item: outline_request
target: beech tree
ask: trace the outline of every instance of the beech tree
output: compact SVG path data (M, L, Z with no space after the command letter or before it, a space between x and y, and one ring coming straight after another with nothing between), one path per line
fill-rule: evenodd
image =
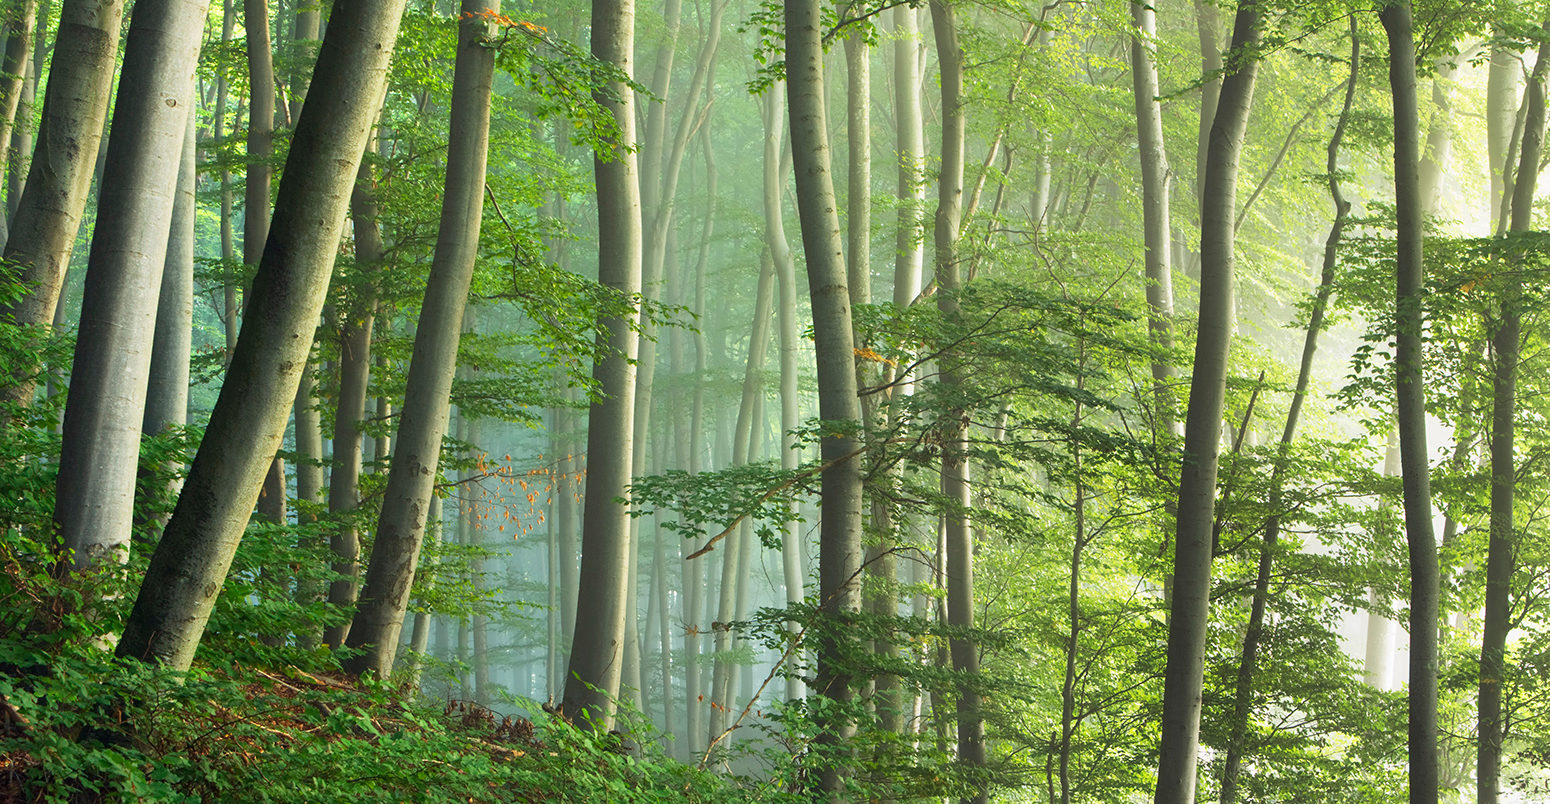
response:
M830 424L820 450L822 515L819 542L819 608L830 623L818 647L818 671L814 691L841 705L853 700L850 673L844 668L840 633L845 616L859 608L860 596L862 478L856 427L861 417L855 376L850 294L833 182L824 95L824 74L819 3L814 0L785 0L784 9L786 40L786 89L798 208L811 300L819 392L819 418ZM825 723L819 742L832 752L842 748L854 725L841 721ZM821 773L820 788L830 796L842 789L844 761L832 755Z
M1258 0L1241 0L1235 17L1230 71L1223 80L1211 133L1205 172L1202 182L1201 283L1198 328L1185 429L1179 500L1157 788L1156 804L1187 804L1194 800L1206 640L1210 603L1214 508L1232 314L1236 196L1238 164L1254 92L1262 9Z
M576 625L562 706L567 716L603 731L611 729L621 676L628 604L625 598L631 572L628 511L616 501L625 495L633 455L633 421L638 335L630 320L612 316L605 323L608 335L599 342L603 354L595 361L593 377L603 398L592 405L588 420L587 461L579 586L604 592L579 596ZM612 113L616 129L593 161L597 190L599 284L632 301L641 292L642 246L639 180L634 148L636 141L633 90L616 80L595 97L598 103ZM634 0L592 0L592 55L627 76L633 74Z
M118 655L158 662L179 670L188 668L274 453L278 449L326 292L349 197L384 83L404 4L403 0L338 0L321 48L308 104L294 134L264 254L253 285L243 329L204 438L176 507L150 563L117 649Z
M465 0L461 5L446 184L436 254L419 318L404 404L385 497L360 602L345 644L362 652L345 664L350 671L386 677L392 669L423 540L449 416L449 402L467 299L478 251L484 196L494 55L488 43L492 16L500 11L495 0Z
M161 280L193 92L193 78L208 0L150 0L136 4L126 47L122 80L142 90L120 93L114 117L118 135L111 140L88 267L87 281L64 427L55 515L69 559L79 570L103 560L122 560L132 527L134 491Z

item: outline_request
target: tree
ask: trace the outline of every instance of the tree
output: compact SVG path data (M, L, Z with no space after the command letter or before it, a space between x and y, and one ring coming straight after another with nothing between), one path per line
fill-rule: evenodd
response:
M1486 589L1480 659L1477 782L1479 804L1495 804L1499 798L1502 745L1507 724L1502 708L1506 642L1512 619L1510 592L1519 540L1514 507L1519 470L1515 445L1515 426L1518 413L1517 376L1522 350L1522 274L1514 272L1506 284L1492 342L1494 357L1494 389L1490 447L1491 481ZM1546 123L1545 77L1550 71L1550 20L1546 21L1534 71L1527 82L1525 119L1519 163L1514 182L1510 213L1510 233L1529 232L1533 221L1533 202L1540 166Z
M1389 72L1394 114L1394 165L1397 227L1395 341L1394 359L1406 537L1409 551L1411 583L1409 709L1410 804L1434 804L1438 800L1440 767L1437 740L1437 638L1439 595L1438 563L1432 517L1426 429L1423 339L1423 225L1418 170L1420 156L1414 36L1410 1L1400 0L1385 5L1378 15L1389 41Z
M161 277L193 94L193 78L208 0L145 0L134 7L121 80L142 90L120 93L114 116L117 133L109 145L109 168L104 177L88 266L85 296L65 420L55 515L69 560L80 570L104 560L123 560L132 529L134 492Z
M338 0L319 55L311 98L297 126L279 191L269 237L253 285L244 326L206 432L177 505L148 568L117 649L119 655L158 662L177 670L188 668L275 451L279 447L323 303L351 190L382 91L405 0Z
M785 0L787 96L798 209L810 291L818 382L819 418L827 424L819 456L822 462L819 576L820 612L827 622L818 650L817 692L841 708L853 699L850 673L843 664L842 623L860 604L862 476L856 427L861 418L855 375L850 295L832 174L825 106L820 4L814 0ZM819 743L828 752L844 751L846 736L854 731L845 714L826 717ZM829 796L842 787L844 761L833 754L825 758L819 786Z
M5 246L4 262L22 267L22 279L30 290L7 311L18 324L45 327L53 322L63 279L86 202L107 110L124 8L124 0L68 0L62 7L43 110L43 135L38 143ZM5 400L25 404L31 401L34 384L31 377L16 378L3 390Z
M601 591L578 597L575 632L562 707L567 716L605 732L612 726L622 670L631 553L627 509L619 503L630 480L633 449L633 421L638 335L630 319L610 316L604 323L608 331L599 344L602 354L594 364L593 377L603 397L590 407L579 587ZM593 158L597 190L599 284L632 301L641 292L642 240L633 90L617 79L594 98L612 114L616 128L605 147ZM632 75L635 0L592 0L592 55L627 76Z
M383 679L391 672L422 546L444 436L447 430L450 398L466 304L479 247L489 138L489 118L495 53L489 45L492 15L499 12L497 0L463 0L461 5L446 178L439 235L415 339L398 436L364 587L346 644L360 652L345 663L353 673L372 673Z
M930 7L941 77L942 133L938 201L933 230L938 308L949 324L962 322L958 239L962 209L964 157L963 62L953 7L943 0L932 0ZM948 508L944 515L948 625L964 631L974 626L973 531L969 515L972 493L967 447L969 414L961 407L962 357L950 348L939 356L944 394L950 407L943 413L941 484ZM956 713L959 761L982 772L986 763L980 695L975 683L979 670L978 647L973 640L960 634L949 639L953 669L963 676L957 692ZM977 792L963 801L983 802L989 799L984 779L974 779Z
M1201 271L1198 330L1185 429L1184 451L1180 482L1171 606L1156 798L1157 804L1187 804L1194 800L1200 712L1210 600L1214 510L1219 450L1232 314L1237 168L1254 92L1261 11L1259 0L1241 0L1235 16L1229 74L1224 78L1212 127L1202 188Z

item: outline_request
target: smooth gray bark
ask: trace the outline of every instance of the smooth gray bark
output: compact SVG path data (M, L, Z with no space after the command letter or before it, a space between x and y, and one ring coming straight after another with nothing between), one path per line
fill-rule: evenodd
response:
M24 97L30 67L37 15L37 0L21 0L20 6L15 8L13 16L6 26L8 33L3 59L0 63L0 144L12 143L18 111ZM13 149L0 146L0 175L7 174ZM0 243L8 236L8 221L0 215Z
M156 315L154 341L142 430L148 434L157 434L168 428L186 424L192 331L195 248L195 141L196 114L188 114L168 234L168 241Z
M362 282L350 307L344 311L338 323L339 356L338 361L339 390L337 395L332 438L333 459L329 480L328 509L330 517L329 540L333 571L341 575L329 585L327 600L338 607L353 606L358 588L360 540L353 514L359 504L359 481L363 466L363 437L359 426L365 415L372 361L372 335L375 321L376 303L374 282ZM375 190L375 180L370 161L362 160L351 195L350 206L357 269L374 276L384 257ZM349 621L326 628L322 641L332 648L343 644L350 628ZM366 153L371 154L374 145L368 144Z
M22 266L22 278L31 290L7 311L17 324L41 326L51 325L86 202L107 113L108 100L116 66L125 0L69 0L63 5L51 61L43 111L43 135L38 143L4 249L4 262ZM34 386L33 378L16 378L0 390L7 401L29 404ZM157 234L165 242L165 229ZM139 410L131 421L139 422Z
M1235 17L1231 69L1224 79L1211 132L1203 182L1199 323L1186 423L1180 489L1157 787L1156 804L1188 804L1194 801L1206 639L1209 615L1215 496L1232 315L1235 209L1238 163L1254 92L1261 10L1260 0L1241 0Z
M1137 30L1132 35L1130 48L1143 196L1143 224L1148 331L1152 345L1159 353L1152 361L1155 430L1158 436L1176 435L1176 417L1170 389L1175 375L1175 368L1162 356L1173 347L1173 297L1171 271L1171 231L1170 198L1172 173L1166 156L1156 58L1156 21L1153 7L1141 2L1131 2L1131 15Z
M1507 722L1503 704L1503 688L1506 672L1506 643L1511 624L1511 583L1515 570L1518 536L1514 518L1515 496L1518 468L1515 451L1517 388L1517 375L1522 347L1522 275L1513 271L1503 292L1500 314L1492 340L1494 363L1493 413L1490 445L1491 483L1488 546L1478 700L1477 801L1481 804L1496 804L1500 797L1502 751ZM1540 166L1546 122L1545 76L1550 70L1550 39L1540 45L1526 92L1526 110L1520 156L1511 202L1510 233L1529 232L1533 223L1533 202ZM1550 22L1543 31L1550 36Z
M1409 707L1408 748L1411 804L1436 804L1439 793L1440 759L1437 738L1437 634L1439 615L1439 570L1432 516L1426 429L1423 339L1424 315L1422 298L1424 285L1422 200L1419 195L1418 165L1420 157L1414 34L1409 0L1398 0L1380 10L1380 20L1388 36L1395 137L1394 152L1397 228L1395 342L1395 366L1398 428L1400 437L1405 530L1408 544L1411 580Z
M254 282L243 329L218 400L177 507L153 557L118 648L118 655L161 662L175 669L187 669L221 587L265 473L280 444L325 297L352 186L381 95L405 0L337 0L315 73L313 98L299 121L281 184L268 242Z
M118 93L108 171L99 192L99 212L92 240L61 449L55 515L64 548L78 570L105 560L123 560L132 530L134 493L157 307L180 166L193 102L193 78L208 0L142 0L134 7L121 79L139 91Z
M451 124L439 235L416 332L395 450L358 608L346 644L363 652L345 662L347 671L386 677L391 671L419 558L444 435L450 418L449 403L468 294L478 253L484 195L495 50L486 45L493 24L479 13L486 9L498 11L496 0L463 0L451 106ZM483 640L483 620L475 619L475 641ZM487 670L482 684L476 683L476 691L487 695Z
M940 72L942 134L937 206L933 231L938 308L947 322L961 322L962 312L958 296L961 290L958 243L964 188L965 120L963 110L963 57L952 7L942 0L932 0L930 7ZM944 512L947 600L947 625L965 630L974 626L973 530L969 510L972 504L971 470L968 458L968 414L961 409L943 412L941 484L949 509ZM975 792L961 800L978 804L988 800L988 787L982 775L986 762L981 697L972 679L979 671L978 646L973 639L959 635L949 639L953 669L966 678L957 691L956 712L958 761L969 766ZM940 382L951 389L945 393L951 399L965 379L960 357L950 348L939 355Z
M861 415L855 377L851 306L832 172L824 98L824 69L821 42L823 24L817 0L784 0L787 53L787 93L798 208L811 297L820 419L849 426L859 423ZM822 439L820 551L819 562L820 607L831 629L841 629L843 620L860 607L862 478L859 440L852 431L837 431ZM819 640L816 692L842 705L853 699L850 672L843 664L839 633L832 632ZM852 723L826 723L819 741L828 751L838 750L853 731ZM831 796L841 790L845 761L838 757L821 771L820 789Z
M624 317L606 320L605 355L596 362L593 376L605 398L593 404L589 416L586 487L584 503L580 584L593 592L580 597L563 705L566 716L604 732L612 726L622 670L631 556L627 508L616 501L625 497L632 464L634 403L638 336ZM641 291L642 251L641 210L635 153L635 104L633 91L617 81L596 99L614 115L618 128L611 152L594 158L599 220L599 283L631 299ZM629 75L633 72L634 0L592 0L592 55Z

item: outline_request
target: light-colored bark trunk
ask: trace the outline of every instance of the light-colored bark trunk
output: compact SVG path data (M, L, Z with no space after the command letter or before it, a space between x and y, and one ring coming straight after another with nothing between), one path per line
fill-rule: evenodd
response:
M1506 45L1494 45L1490 52L1486 101L1487 148L1491 187L1490 200L1492 221L1501 220L1507 204L1506 175L1511 169L1509 142L1514 136L1518 106L1518 86L1521 70L1516 54Z
M819 5L815 0L785 0L784 11L787 51L787 93L798 210L808 274L814 332L820 419L831 422L860 422L860 409L855 378L850 296L833 180L824 99L824 70L821 44L822 24ZM834 629L859 608L860 594L862 479L859 440L852 434L833 433L822 439L819 595L822 614ZM832 633L819 640L816 692L843 706L852 700L851 673L844 665L839 633ZM840 751L855 728L849 722L824 723L819 743L834 753L832 763L820 771L819 789L832 796L840 791L847 762Z
M587 484L584 505L581 584L594 591L578 600L577 621L563 704L565 715L592 728L608 731L614 720L613 698L618 696L626 625L630 546L627 508L616 501L626 496L633 455L633 415L638 337L626 319L614 318L606 320L605 355L595 363L593 376L605 398L593 405L589 416ZM635 153L634 91L617 81L596 99L613 114L618 127L611 154L594 159L599 215L599 283L626 296L641 292L642 250L641 210ZM592 0L592 55L629 75L633 72L634 0Z
M1203 181L1199 323L1185 431L1163 704L1158 779L1156 804L1188 804L1194 800L1206 637L1209 618L1215 494L1232 315L1235 209L1238 163L1254 92L1261 10L1259 0L1241 0L1236 14L1232 50L1241 56L1235 70L1224 79L1212 128Z
M1241 649L1220 794L1220 804L1232 804L1236 801L1241 760L1246 750L1246 739L1253 698L1253 689L1269 601L1272 565L1280 535L1284 474L1300 418L1300 413L1310 387L1313 365L1329 299L1332 294L1339 250L1351 205L1344 197L1339 181L1339 151L1355 97L1360 57L1359 40L1354 17L1351 22L1351 47L1345 100L1327 151L1326 174L1332 202L1335 208L1334 219L1326 241L1319 284L1316 289L1305 335L1296 385L1291 399L1270 480L1269 507L1271 514L1264 527L1252 597L1251 610Z
M0 63L0 143L12 143L17 115L24 93L30 66L37 14L37 0L21 0L20 6L15 8L6 28L8 33L3 59ZM12 154L10 148L0 148L0 175L6 174ZM8 220L0 219L0 243L8 236Z
M36 12L33 28L33 40L29 59L22 67L24 78L19 91L19 106L9 142L11 153L6 172L6 202L5 211L8 225L13 221L30 167L34 143L35 125L33 121L37 98L37 87L46 66L49 39L48 35L53 5L52 0L42 0Z
M937 211L934 220L935 267L938 308L947 322L961 321L962 313L958 295L961 290L958 244L964 189L965 120L963 110L963 52L959 43L953 8L940 0L933 0L930 6L940 71L942 129ZM964 410L944 411L948 421L943 425L941 484L948 508L944 513L948 626L965 630L974 626L973 530L969 510L972 504L971 470L967 453L968 417ZM978 774L986 765L981 698L973 681L964 681L957 690L956 712L958 759L979 778L972 794L962 797L964 802L988 801L988 789ZM973 639L960 635L949 638L953 669L968 679L979 673L978 647ZM960 358L949 349L939 356L940 382L952 390L964 382Z
M317 91L298 124L281 183L268 243L255 280L244 327L204 438L175 511L150 565L118 647L118 655L157 661L179 670L188 668L271 460L280 444L325 297L353 182L385 83L387 66L395 43L405 0L336 0L335 19L352 21L331 26L321 49L313 86Z
M487 45L492 23L480 13L491 8L495 0L462 0L452 102L450 135L440 228L425 297L422 303L392 463L358 609L346 643L363 652L345 663L348 671L386 676L391 670L418 562L443 439L449 421L449 402L469 289L478 252L484 194L495 51ZM475 618L475 640L482 640L483 623ZM476 683L476 694L488 695L486 671L484 684Z
M1437 712L1437 633L1439 617L1439 575L1429 481L1429 456L1426 440L1422 294L1424 285L1422 201L1418 187L1419 129L1416 94L1416 65L1410 0L1400 0L1381 9L1379 17L1388 36L1395 137L1394 153L1397 223L1395 372L1405 523L1411 574L1409 713L1408 737L1411 804L1435 804L1438 799L1440 767Z
M99 215L94 229L61 449L55 516L63 546L78 570L105 560L124 560L132 529L134 492L159 293L188 117L193 105L193 78L208 0L142 0L135 8L126 48L123 80L143 91L120 93L113 120L117 134L110 145L111 167L99 192Z
M1173 347L1173 299L1171 269L1171 230L1170 197L1172 173L1166 156L1155 48L1156 30L1155 11L1142 2L1131 2L1131 15L1137 31L1131 37L1131 57L1134 99L1137 119L1143 201L1143 232L1145 247L1145 272L1149 338L1160 356ZM1159 357L1152 360L1155 431L1158 437L1177 436L1177 418L1170 389L1176 372L1166 359Z
M725 731L735 702L733 679L736 668L731 653L737 643L736 634L726 625L738 619L739 596L750 581L744 574L745 553L753 548L745 528L740 524L736 532L725 539L716 622L720 625L713 625L716 659L714 667L712 705L708 737L713 742ZM732 465L741 466L749 463L759 397L763 387L763 368L770 339L770 323L773 301L774 263L766 251L756 286L755 306L740 400L734 428Z
M1500 796L1502 750L1507 723L1503 702L1503 685L1506 675L1506 643L1511 624L1511 583L1515 570L1518 536L1514 520L1515 494L1518 471L1515 449L1518 366L1522 347L1522 274L1513 271L1502 296L1500 314L1491 342L1494 355L1493 412L1490 444L1491 482L1488 546L1478 700L1477 801L1481 804L1496 804ZM1540 166L1546 122L1545 76L1550 70L1550 40L1540 45L1535 68L1529 79L1525 99L1526 110L1520 158L1511 201L1510 232L1529 232L1533 223L1533 202ZM1545 33L1550 35L1550 21L1546 21Z
M53 51L43 110L43 137L38 143L4 250L5 263L22 266L22 279L31 290L7 311L19 325L51 326L91 183L117 62L119 36L125 4L123 0L74 0L64 3ZM0 390L7 401L29 404L34 386L33 378L16 378ZM181 115L185 109L168 107L167 112ZM155 235L165 243L165 229ZM140 421L138 409L131 421Z
M185 425L187 417L195 252L195 114L188 114L169 228L168 241L156 315L154 342L142 430L148 434L158 434L170 427Z

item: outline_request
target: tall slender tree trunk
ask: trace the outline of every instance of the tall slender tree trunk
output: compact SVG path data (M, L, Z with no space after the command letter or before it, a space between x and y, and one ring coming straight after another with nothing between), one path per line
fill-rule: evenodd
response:
M495 51L487 45L492 23L480 13L485 10L498 11L497 0L463 0L460 11L459 38L452 99L450 137L440 230L417 329L395 450L358 610L346 643L362 652L345 663L348 671L386 677L391 671L419 557L443 439L448 426L449 402L469 289L478 252L484 194ZM476 620L476 638L482 639L483 624ZM489 693L486 685L476 684L476 693Z
M195 195L195 114L189 113L187 118L169 229L167 249L156 314L155 332L142 430L150 435L160 433L168 428L186 424L193 309L193 288L195 253L195 214L197 210Z
M1143 202L1143 233L1145 245L1145 273L1149 337L1157 355L1152 361L1155 413L1155 432L1158 438L1175 435L1177 421L1170 388L1175 374L1174 368L1163 356L1173 348L1173 299L1171 269L1171 231L1170 196L1172 175L1165 149L1155 47L1156 24L1154 8L1142 2L1131 2L1131 13L1136 29L1130 40L1134 99L1137 119Z
M811 298L817 367L819 419L830 422L859 422L861 416L855 378L850 296L832 175L825 107L820 8L816 0L784 0L787 53L787 92L798 207ZM855 456L861 446L854 434L835 432L822 439L820 554L819 561L820 609L827 622L819 646L817 692L842 706L852 701L851 674L843 659L843 621L859 608L860 592L857 576L861 562L861 461ZM830 752L840 751L854 728L847 722L825 723L819 741ZM821 772L820 789L832 796L841 789L846 760L837 756Z
M279 447L327 290L352 185L383 88L405 0L335 0L334 19L321 48L313 86L316 91L297 126L281 183L269 240L256 276L244 327L215 408L176 509L153 557L118 647L118 655L157 661L176 669L188 668L227 571L266 471Z
M30 291L7 310L17 324L46 327L53 322L64 278L87 199L105 119L117 58L119 37L125 0L67 0L63 7L53 51L43 111L43 138L39 141L4 250L4 262L22 267L22 278ZM0 391L6 401L22 404L30 403L35 382L33 377L12 378ZM168 107L170 113L182 114L183 109ZM157 233L165 245L165 230ZM139 410L131 421L139 422Z
M134 7L121 79L142 91L120 93L114 117L117 134L109 147L111 168L104 178L88 264L84 299L64 423L55 515L66 552L78 570L105 560L124 560L132 529L134 493L157 307L187 123L193 103L193 78L208 0L143 0Z
M1503 688L1506 666L1505 647L1511 624L1511 587L1518 539L1514 519L1516 476L1515 432L1517 372L1521 352L1522 274L1510 271L1492 344L1495 358L1493 412L1490 446L1491 486L1485 606L1481 647L1478 711L1477 787L1479 804L1495 804L1499 800L1502 748L1507 724L1503 710ZM1528 80L1525 119L1520 158L1511 201L1510 232L1529 232L1533 222L1533 204L1546 125L1545 76L1550 70L1550 39L1541 44L1533 73ZM1550 20L1543 28L1550 35Z
M1396 0L1378 13L1389 40L1390 81L1393 100L1395 141L1394 152L1397 225L1395 359L1398 428L1400 437L1405 527L1408 545L1411 579L1409 710L1410 804L1436 804L1439 793L1440 760L1437 739L1437 638L1439 599L1439 575L1429 482L1429 455L1426 444L1423 326L1424 265L1422 259L1423 225L1418 183L1419 133L1416 93L1416 64L1410 0Z
M735 703L733 679L736 668L732 653L737 641L735 634L728 624L739 619L738 604L741 591L752 582L741 570L746 561L745 552L753 548L741 524L737 532L725 540L717 616L713 631L716 658L713 677L712 711L708 739L715 741L726 728ZM766 250L758 280L754 311L741 395L734 428L732 466L741 466L751 462L758 402L763 392L763 368L768 349L774 280L774 265Z
M947 322L961 321L962 313L958 297L961 289L958 243L964 186L965 123L962 105L963 53L958 39L953 8L941 0L932 0L930 8L941 76L942 133L938 201L934 222L935 263L938 307ZM972 503L970 468L967 449L968 416L965 410L943 411L941 485L949 509L944 513L948 626L965 630L974 626L973 532L969 512ZM973 640L960 634L949 639L953 669L966 678L957 691L956 713L959 762L969 766L976 792L963 798L966 803L988 801L987 782L980 776L986 764L980 696L972 679L979 672L978 647ZM948 387L946 398L955 398L965 377L960 358L949 349L939 357L942 384Z
M24 95L31 58L37 15L37 0L21 0L20 6L15 8L6 26L8 33L3 59L0 63L0 144L12 143L18 110ZM0 147L0 175L6 174L12 154L10 147ZM8 236L8 222L0 215L0 243Z
M375 281L360 284L352 305L343 312L338 324L339 353L338 366L339 383L332 436L333 459L329 481L328 510L331 518L329 544L333 559L332 570L340 576L330 584L327 597L332 605L347 608L355 603L359 570L360 539L354 513L359 505L359 480L363 467L363 437L359 426L365 415L372 361L372 339L376 307ZM357 269L375 278L385 255L379 222L373 170L370 161L362 159L351 195L350 206ZM324 633L323 642L333 648L344 644L351 623L343 622L329 627ZM368 141L367 155L373 151L373 143Z
M1517 86L1521 71L1516 54L1505 43L1491 46L1486 99L1487 147L1488 163L1491 179L1491 191L1490 200L1492 221L1501 220L1510 195L1506 187L1506 168L1509 164L1509 143L1515 133L1518 104Z
M1283 478L1303 406L1310 385L1313 363L1333 284L1339 249L1351 205L1344 197L1339 181L1339 152L1354 100L1359 73L1360 43L1354 16L1351 21L1351 47L1345 100L1327 151L1326 176L1335 214L1325 245L1322 268L1307 326L1296 385L1291 399L1270 482L1269 504L1270 516L1265 523L1251 605L1251 611L1242 646L1219 800L1221 804L1232 804L1237 800L1238 781L1252 706L1252 693L1269 598L1272 565L1280 534Z
M611 728L614 717L613 698L619 694L631 556L627 508L616 500L625 497L633 455L633 415L638 337L625 318L609 318L603 346L607 353L595 363L593 376L605 398L593 405L589 414L587 483L584 505L581 584L597 592L580 597L563 707L567 716L602 731ZM613 114L618 127L611 153L594 158L599 218L599 283L627 297L641 292L642 242L640 197L635 154L634 91L617 81L596 99ZM592 0L592 55L630 75L633 71L635 0Z
M37 100L37 90L47 57L51 14L54 6L52 0L43 0L36 11L33 28L33 40L28 61L21 66L24 78L19 90L18 109L8 144L11 151L5 174L6 182L6 200L5 213L8 225L13 222L31 162L35 132L34 111Z
M1234 24L1232 70L1224 79L1214 121L1203 183L1199 324L1186 423L1180 491L1157 787L1156 804L1188 804L1194 800L1206 640L1209 612L1215 493L1232 314L1235 204L1238 162L1254 92L1261 10L1259 0L1240 0Z

